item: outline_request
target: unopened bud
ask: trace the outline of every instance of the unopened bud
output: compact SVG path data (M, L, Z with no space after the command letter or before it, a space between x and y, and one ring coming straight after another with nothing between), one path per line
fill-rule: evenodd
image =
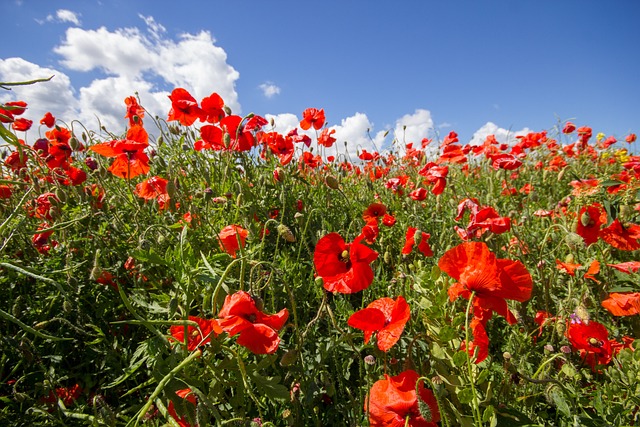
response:
M295 235L292 232L287 226L283 224L279 224L277 227L277 231L280 236L281 237L286 241L290 243L292 243L296 241Z
M337 179L333 176L332 175L328 175L325 179L325 184L330 188L335 190L339 189L339 183Z

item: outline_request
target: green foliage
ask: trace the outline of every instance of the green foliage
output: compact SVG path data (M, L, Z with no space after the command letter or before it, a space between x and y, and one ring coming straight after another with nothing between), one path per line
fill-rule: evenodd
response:
M249 425L257 417L266 425L367 425L366 399L373 382L411 368L430 380L445 425L535 426L550 425L628 425L638 421L640 404L640 356L639 343L619 351L608 365L592 370L572 348L565 334L567 322L579 307L607 327L611 340L640 335L639 317L614 317L599 304L609 292L638 291L638 273L625 274L606 265L636 260L638 252L617 250L601 240L588 246L573 232L579 208L594 202L602 203L610 223L620 217L627 223L638 223L638 185L634 177L619 192L610 192L629 155L613 147L568 157L543 145L530 151L516 172L493 168L489 159L470 156L470 165L450 163L445 192L417 201L407 196L412 187L428 185L417 172L438 153L403 158L400 150L372 164L384 171L380 178L369 178L373 166L345 157L312 169L296 159L284 166L269 152L198 151L193 149L197 136L195 129L160 124L148 175L127 180L108 174L109 159L95 155L99 167L93 171L82 162L93 153L75 150L73 163L87 173L87 180L77 187L46 176L41 157L31 149L24 149L28 166L15 171L5 164L1 174L13 193L0 201L0 423L4 425L161 425L174 422L170 407L194 425ZM522 261L534 278L534 292L529 302L508 304L519 320L513 326L497 315L488 323L489 357L479 364L461 346L469 340L467 300L450 301L448 291L454 281L437 267L439 257L462 241L453 228L467 226L469 214L456 221L458 203L470 197L513 221L507 233L486 232L474 239L485 242L498 257ZM288 308L289 321L279 333L280 344L276 354L256 355L236 342L237 337L222 333L194 353L171 337L170 326L194 326L188 316L215 319L228 295L244 289L263 302L266 314ZM327 293L315 273L313 258L316 242L330 232L338 232L350 243L365 226L362 214L373 201L382 202L398 221L391 227L384 226L370 247L378 252L372 286L352 295ZM378 298L404 296L411 308L411 318L397 344L386 353L346 323L351 315ZM163 210L157 200L145 201L136 196L135 186L150 176L165 177L170 200ZM217 233L231 223L249 230L249 238L234 259L223 250ZM425 257L415 249L408 255L401 254L408 226L427 232L434 257ZM35 198L49 192L56 195L46 220L34 214ZM74 124L69 130L89 147L105 139ZM555 262L569 257L584 266L573 277L557 269ZM575 191L568 183L593 178L601 180L593 192ZM599 284L583 276L592 260L600 261ZM195 412L175 392L190 387L197 400ZM44 230L52 231L46 250L34 244L33 237ZM1 126L7 153L15 151L15 134ZM406 175L409 181L399 191L390 190L386 180ZM541 327L533 321L540 309L553 317ZM66 401L62 392L78 384L81 392ZM567 162L566 167L546 167L557 155ZM539 210L553 212L553 216L539 216ZM281 180L272 178L277 167Z

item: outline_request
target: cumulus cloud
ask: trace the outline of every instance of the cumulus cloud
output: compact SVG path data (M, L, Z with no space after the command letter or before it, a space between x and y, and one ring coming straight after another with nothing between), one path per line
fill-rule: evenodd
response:
M422 109L418 109L412 114L407 114L396 121L394 131L395 139L404 146L405 144L410 143L419 144L422 140L424 138L428 137L434 126L430 111Z
M148 110L148 116L165 118L170 108L169 91L176 87L186 88L198 101L216 91L235 114L241 114L241 106L234 85L240 74L227 63L227 53L215 44L215 40L209 32L203 31L196 34L181 34L174 39L167 36L165 27L158 23L153 18L140 15L146 26L142 28L122 28L111 31L104 27L96 29L68 28L62 41L54 50L60 57L60 64L67 69L80 72L93 72L98 77L83 87L74 89L67 75L59 70L42 67L19 58L0 60L0 75L3 81L19 81L56 75L52 83L23 87L3 95L5 100L14 99L17 95L31 103L31 111L43 112L48 111L61 118L80 119L88 129L98 129L99 124L116 134L121 133L126 127L124 98L138 93L141 104ZM73 17L64 10L60 10L53 19L70 21Z
M265 97L270 98L274 96L279 94L281 90L278 86L270 82L266 82L260 85L259 86L259 87L262 91Z
M488 122L476 131L469 142L470 145L481 145L489 135L494 135L497 141L501 143L513 144L518 141L515 137L520 135L524 135L532 131L530 129L526 128L516 131L512 131L507 129L501 128L492 122Z
M60 9L56 11L55 15L49 14L45 19L46 22L71 23L77 26L82 25L79 18L80 14L66 9ZM43 23L43 21L38 21L39 23Z
M0 80L6 82L17 82L53 77L50 81L26 86L14 86L11 91L0 91L0 102L6 102L12 100L25 100L28 104L28 110L24 113L25 117L37 123L46 111L50 111L60 118L75 119L79 108L79 101L75 96L69 77L65 74L57 70L39 66L20 58L0 59Z

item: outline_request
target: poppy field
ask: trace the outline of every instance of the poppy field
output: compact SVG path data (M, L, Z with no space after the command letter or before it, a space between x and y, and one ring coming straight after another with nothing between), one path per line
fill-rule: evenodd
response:
M125 134L88 129L72 117L30 117L28 99L0 104L2 147L0 172L0 424L16 426L570 426L637 425L640 415L640 173L635 134L605 135L587 125L563 121L503 143L490 134L481 145L464 144L454 132L419 141L404 141L401 135L389 135L386 146L372 151L337 141L322 108L306 108L296 129L281 129L259 115L236 116L217 93L198 100L180 87L170 94L172 108L162 117L152 117L133 94L121 103Z

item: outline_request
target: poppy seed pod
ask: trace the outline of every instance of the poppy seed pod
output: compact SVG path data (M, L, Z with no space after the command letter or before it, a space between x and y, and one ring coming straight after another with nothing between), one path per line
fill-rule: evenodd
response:
M329 176L325 177L325 184L330 188L335 190L339 189L339 183L337 179L333 176L331 175L327 175Z

